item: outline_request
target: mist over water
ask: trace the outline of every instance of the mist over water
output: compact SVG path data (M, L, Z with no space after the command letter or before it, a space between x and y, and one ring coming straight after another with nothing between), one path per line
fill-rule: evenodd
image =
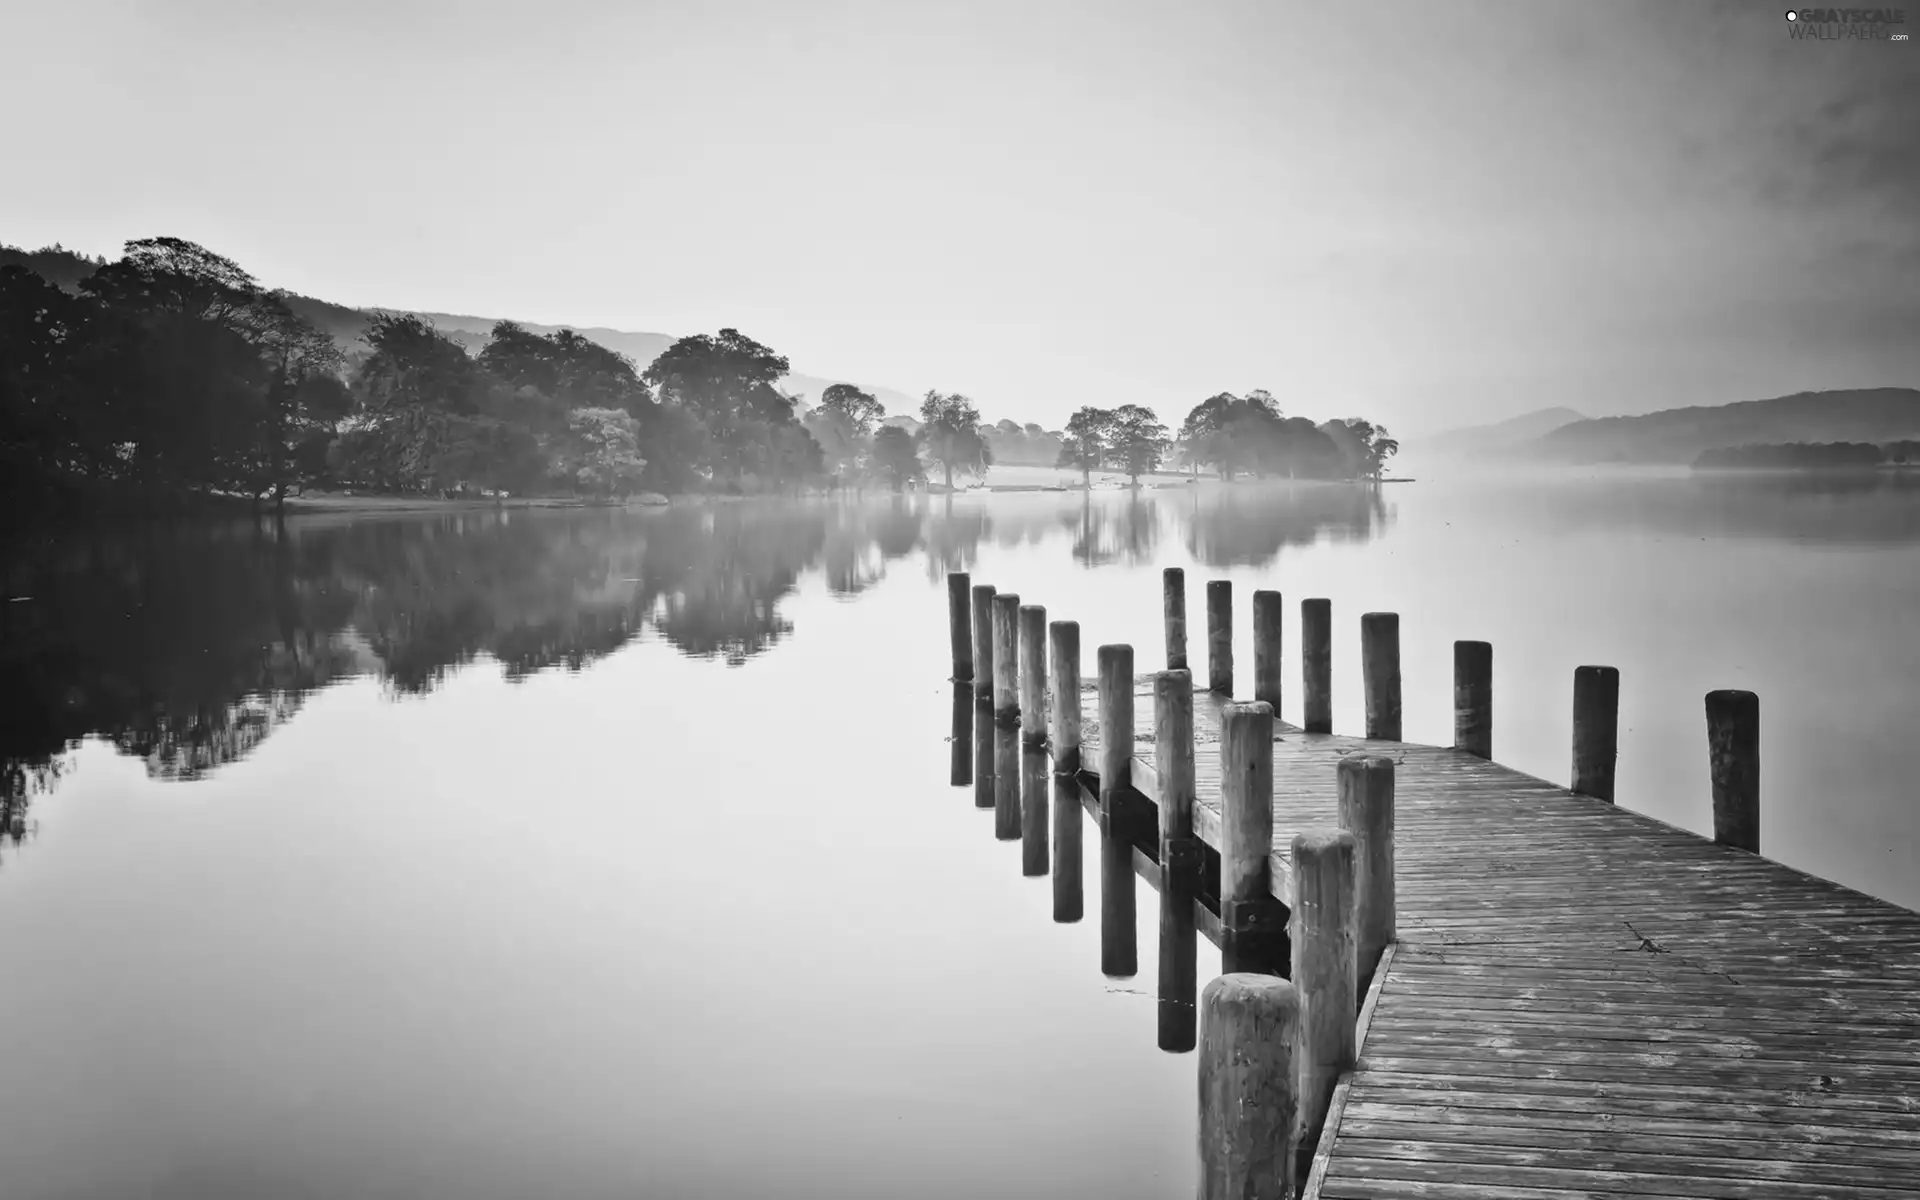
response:
M1142 671L1160 663L1160 568L1187 567L1191 621L1206 578L1233 579L1237 642L1247 644L1253 588L1287 596L1285 719L1298 722L1298 600L1333 600L1335 729L1360 729L1359 614L1400 612L1407 737L1450 741L1452 641L1494 643L1494 757L1560 783L1567 779L1572 670L1588 662L1621 668L1620 803L1697 831L1710 829L1702 695L1720 686L1756 690L1762 708L1762 848L1769 856L1907 906L1920 905L1920 822L1906 780L1906 743L1920 723L1920 489L1898 477L1454 476L1418 470L1405 486L1178 486L1138 492L883 497L861 503L747 502L644 512L520 510L96 529L1 547L0 907L8 932L0 1027L12 1031L0 1103L0 1196L310 1197L1173 1195L1193 1190L1194 1068L1155 993L1164 914L1150 890L1137 897L1138 975L1101 976L1099 830L1081 829L1085 920L1056 925L1055 875L1023 877L1023 842L997 839L991 803L1003 776L1026 807L1043 798L1023 760L955 745L944 574L959 569L1081 624L1082 649L1130 641ZM1218 953L1200 939L1198 981L1219 971Z

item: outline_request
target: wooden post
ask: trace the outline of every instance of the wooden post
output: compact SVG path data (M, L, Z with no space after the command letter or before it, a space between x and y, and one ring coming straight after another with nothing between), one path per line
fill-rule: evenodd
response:
M995 805L994 744L991 701L976 698L973 719L975 805L981 809L992 809Z
M1020 837L1022 848L1022 875L1028 877L1045 876L1049 871L1048 839L1048 792L1051 774L1048 768L1048 756L1043 748L1029 748L1023 752L1021 762L1021 790Z
M1300 1144L1304 1154L1310 1154L1320 1135L1338 1078L1355 1065L1359 994L1356 939L1355 886L1356 840L1350 831L1319 829L1297 833L1292 840L1294 898L1291 914L1292 981L1297 988L1300 1007Z
M1072 774L1056 773L1053 778L1053 857L1052 880L1053 920L1058 923L1080 922L1084 912L1083 872L1083 814L1080 799L1080 784Z
M975 663L974 688L976 696L990 700L993 692L993 641L992 606L996 590L993 585L977 584L972 586L973 658Z
M995 720L1005 723L1017 722L1019 716L1018 669L1018 614L1020 599L1016 593L997 593L993 600L993 695Z
M1611 802L1615 800L1615 775L1617 756L1619 673L1615 667L1581 666L1576 669L1574 680L1571 788L1573 792Z
M1231 962L1268 959L1282 930L1282 907L1272 894L1271 863L1273 819L1272 710L1265 702L1229 703L1222 710L1221 855L1220 908L1224 951Z
M1342 759L1337 765L1338 823L1355 837L1355 896L1357 968L1360 988L1366 987L1386 946L1396 939L1394 852L1394 760L1381 756L1353 756Z
M1759 702L1755 692L1740 690L1717 690L1707 694L1706 699L1715 843L1760 853L1759 826Z
M1301 608L1301 626L1303 677L1303 730L1312 733L1332 733L1331 679L1332 675L1332 628L1330 600L1323 598L1304 599Z
M965 572L953 572L948 575L950 610L950 634L954 681L965 682L972 680L974 672L969 574Z
M1021 816L1019 735L1017 727L995 720L993 733L994 741L995 776L994 830L996 839L1006 841L1019 839L1021 832Z
M1101 831L1101 925L1100 948L1102 974L1112 977L1131 977L1137 973L1137 917L1132 843L1110 826Z
M1024 742L1031 746L1043 745L1048 737L1048 716L1046 708L1047 662L1047 624L1045 607L1038 605L1022 605L1018 611L1020 676L1020 715Z
M968 786L972 781L973 700L970 681L956 679L953 684L952 701L952 722L950 742L950 785L955 786Z
M1231 696L1233 687L1231 580L1209 580L1206 587L1209 661L1209 690L1222 695Z
M1365 696L1367 738L1400 741L1402 736L1398 614L1393 613L1367 613L1362 616L1362 659Z
M1492 652L1490 643L1482 641L1455 641L1454 649L1455 748L1483 759L1491 759L1492 735Z
M1189 880L1200 861L1200 844L1193 831L1193 810L1197 794L1194 752L1193 697L1191 673L1183 669L1170 669L1157 674L1155 684L1155 771L1158 785L1159 859L1164 881L1172 876Z
M1281 592L1272 590L1256 590L1253 594L1253 633L1255 672L1254 699L1270 704L1277 721L1281 712L1283 655L1282 650L1283 615Z
M1052 621L1050 627L1052 694L1051 698L1050 739L1055 771L1076 772L1080 766L1081 732L1081 713L1079 627L1075 621Z
M1273 976L1233 973L1214 978L1203 991L1200 1004L1199 1117L1200 1200L1282 1200L1292 1194L1297 1103L1294 1050L1300 1027L1300 1007L1295 985Z
M1160 902L1157 1004L1157 1046L1164 1051L1180 1054L1195 1048L1196 1024L1197 948L1194 890L1183 881L1169 881L1163 873Z
M1169 670L1187 670L1186 599L1183 568L1170 567L1163 570L1163 604L1165 633L1166 665Z
M1097 652L1100 753L1099 754L1100 806L1103 817L1111 811L1111 797L1116 790L1131 785L1131 760L1134 738L1133 655L1129 644L1100 645Z

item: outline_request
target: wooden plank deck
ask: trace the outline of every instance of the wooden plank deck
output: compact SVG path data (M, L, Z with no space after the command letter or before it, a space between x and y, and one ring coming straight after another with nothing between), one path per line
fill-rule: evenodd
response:
M1298 828L1335 824L1335 763L1351 752L1395 758L1398 942L1380 983L1357 1069L1348 1076L1307 1195L1343 1199L1410 1197L1540 1200L1641 1197L1837 1200L1920 1196L1920 915L1453 749L1275 729L1275 895L1290 896L1285 848ZM1197 834L1219 846L1219 701L1196 696ZM1136 705L1135 788L1154 797L1151 681L1144 676ZM1088 761L1099 732L1087 721Z

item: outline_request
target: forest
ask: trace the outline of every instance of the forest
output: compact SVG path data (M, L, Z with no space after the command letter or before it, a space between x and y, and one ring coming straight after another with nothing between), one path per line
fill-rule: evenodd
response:
M815 404L781 390L789 359L734 329L680 338L645 366L569 328L542 335L503 319L475 351L419 313L373 311L351 346L304 315L339 308L264 286L236 262L191 241L159 236L128 242L119 260L93 260L56 247L32 252L0 247L0 499L43 511L113 506L146 511L194 500L276 505L308 489L435 495L628 497L640 493L784 494L870 488L895 492L985 476L994 461L1076 469L1088 484L1096 468L1138 478L1174 465L1198 475L1331 479L1376 477L1397 444L1363 418L1320 423L1284 415L1269 392L1219 393L1192 407L1176 436L1145 406L1081 407L1061 432L1007 421L987 425L968 396L928 391L915 414L889 414L873 394L846 382L825 387Z

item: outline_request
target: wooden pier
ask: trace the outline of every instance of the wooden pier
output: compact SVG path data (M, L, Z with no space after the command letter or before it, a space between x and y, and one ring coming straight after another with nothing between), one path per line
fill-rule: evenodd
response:
M956 784L971 740L975 766L994 766L994 804L1016 810L1001 836L1044 839L1051 792L1056 920L1080 918L1078 805L1098 818L1103 970L1134 974L1134 878L1160 891L1160 1046L1200 1052L1201 1197L1422 1197L1512 1200L1643 1197L1874 1200L1920 1195L1920 915L1770 861L1759 854L1759 700L1743 691L1709 694L1702 740L1712 765L1716 837L1702 838L1612 803L1619 674L1585 666L1574 677L1573 791L1496 764L1489 645L1456 644L1456 747L1401 743L1398 623L1391 613L1361 616L1368 738L1304 731L1273 721L1282 675L1279 595L1257 592L1252 609L1259 701L1231 700L1231 596L1224 580L1208 583L1207 686L1182 667L1140 675L1129 646L1100 647L1095 680L1080 684L1078 626L1052 622L1053 654L1021 653L1021 666L1051 664L1052 680L1021 680L1029 708L1046 696L1051 728L1016 768L1019 713L972 708L966 579L953 585ZM1310 721L1329 712L1328 605L1304 601L1302 675ZM1166 573L1167 656L1185 665L1185 578ZM1221 947L1224 973L1197 995L1196 932ZM1046 871L1030 847L1024 869Z

